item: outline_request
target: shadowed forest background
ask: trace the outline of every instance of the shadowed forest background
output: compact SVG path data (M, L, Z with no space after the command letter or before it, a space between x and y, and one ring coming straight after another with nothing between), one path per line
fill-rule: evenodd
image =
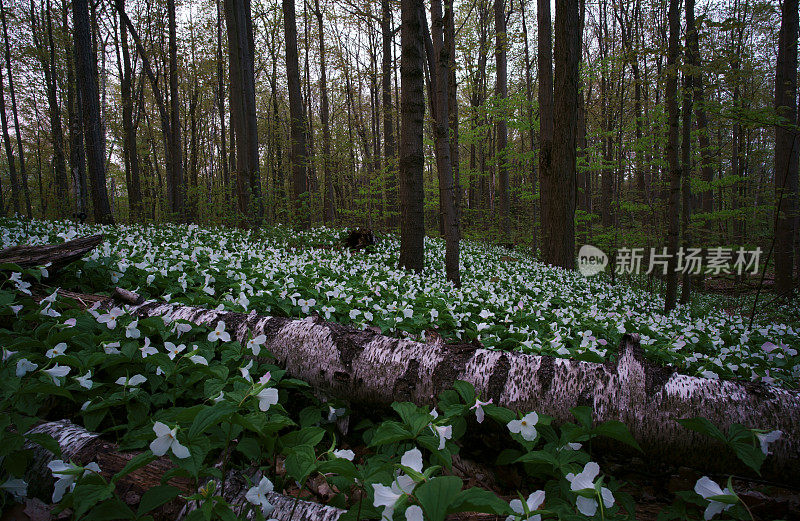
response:
M530 247L551 263L571 268L577 244L591 243L608 252L624 247L743 247L771 252L767 281L790 293L800 257L797 208L797 1L730 0L721 2L615 0L579 1L460 0L455 4L306 0L299 2L109 0L3 0L2 157L2 214L41 218L87 217L96 222L192 222L204 225L315 224L363 226L378 230L399 230L403 205L410 211L404 234L440 234L456 245L459 236ZM416 267L401 255L401 265Z

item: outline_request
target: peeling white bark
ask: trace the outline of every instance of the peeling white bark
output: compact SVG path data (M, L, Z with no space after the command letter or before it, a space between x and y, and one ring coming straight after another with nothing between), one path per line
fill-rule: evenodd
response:
M703 379L679 374L669 369L647 364L635 336L625 335L617 363L600 364L550 357L480 349L469 346L447 346L440 343L427 344L383 336L324 321L315 316L302 320L218 311L180 305L151 302L130 306L130 312L138 316L166 316L212 327L221 319L234 338L243 343L251 336L266 334L266 348L289 373L334 396L369 406L385 406L404 399L421 405L434 403L436 395L458 379L472 383L483 398L524 413L533 410L553 416L557 424L573 420L568 410L581 404L593 407L595 421L618 420L624 422L650 459L718 472L746 472L734 455L712 439L685 429L673 420L702 415L724 431L734 422L753 428L783 431L783 437L770 446L771 453L761 470L765 478L788 483L800 482L796 469L800 467L800 394L767 385Z
M60 459L84 465L103 457L105 461L100 461L100 468L107 479L120 470L134 454L120 453L114 445L102 441L97 433L93 433L67 420L60 420L39 425L28 432L48 433L60 444L62 454ZM336 521L345 511L340 509L290 497L275 492L267 493L267 499L276 509L268 516L283 521ZM141 492L159 484L163 475L171 466L169 460L163 458L144 467L120 481L116 487L123 500L135 510L141 497ZM49 501L54 481L47 465L56 458L53 453L36 444L28 443L25 448L33 450L33 463L26 474L30 495ZM226 475L224 496L236 513L250 512L245 519L253 518L250 506L245 496L250 486L239 471L231 471ZM181 521L195 506L187 505L175 513L175 505L168 504L152 513L156 521L169 520ZM136 481L138 493L125 493L129 481ZM181 487L186 493L191 493L185 483Z

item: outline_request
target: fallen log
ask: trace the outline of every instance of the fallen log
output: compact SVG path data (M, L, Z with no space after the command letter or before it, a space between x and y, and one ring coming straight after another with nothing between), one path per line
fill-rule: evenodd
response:
M60 420L39 425L28 432L49 434L58 442L62 453L59 459L71 461L82 466L92 462L98 463L103 477L109 479L139 453L122 453L115 444L103 440L99 434L90 432L68 420ZM340 509L291 497L275 492L268 492L265 497L276 509L268 516L282 521L297 520L322 521L336 521L345 511ZM162 476L174 467L167 457L162 457L130 473L117 482L115 492L123 501L135 511L144 493L151 488L161 484ZM49 502L53 487L54 480L47 466L56 457L49 451L33 443L25 446L33 451L33 461L25 476L30 496L38 497ZM226 474L224 496L238 516L249 510L250 505L245 496L250 486L241 472L233 471ZM179 521L195 508L194 504L190 505L179 497L149 513L155 521ZM184 478L174 477L167 482L188 494L194 494L190 481Z
M213 327L222 320L234 339L244 343L250 336L266 335L264 346L288 372L333 396L368 406L387 406L395 401L411 401L420 405L433 404L439 392L451 387L456 378L472 383L482 398L520 412L537 411L554 417L556 424L574 421L569 409L581 405L592 406L595 422L617 420L625 423L649 459L714 472L751 474L723 444L683 427L674 420L702 416L725 432L732 423L765 430L781 430L784 435L770 446L771 453L762 467L763 478L785 484L800 484L800 448L800 393L766 385L697 378L646 362L636 335L624 335L616 361L600 364L559 358L482 349L470 346L451 347L439 341L429 344L389 337L325 321L316 316L301 320L214 310L157 302L141 303L136 294L129 293L122 300L135 303L128 310L137 317L167 317Z
M12 263L24 268L49 265L47 270L53 274L68 264L80 259L90 251L102 243L104 237L102 233L94 236L83 237L59 244L39 245L34 246L28 245L16 245L0 251L0 264L7 263Z

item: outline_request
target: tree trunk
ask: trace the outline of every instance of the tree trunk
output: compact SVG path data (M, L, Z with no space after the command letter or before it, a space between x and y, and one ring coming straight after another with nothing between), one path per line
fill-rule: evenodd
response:
M527 99L525 103L527 107L527 123L529 127L530 153L531 153L530 164L530 186L532 201L531 215L533 216L531 224L532 247L532 251L536 254L538 247L537 243L536 222L537 211L535 198L537 175L535 159L536 143L534 124L533 83L531 69L531 60L529 46L528 30L526 20L527 2L523 1L521 7L523 37L524 43L525 77L525 86Z
M217 18L216 16L217 44L217 94L216 99L220 122L220 136L221 156L220 160L223 174L223 184L226 189L229 187L230 179L226 138L227 139L225 124L225 85L223 67L222 36L222 26L221 22L222 18L221 0L216 0Z
M781 23L778 40L778 54L775 83L775 110L782 121L775 127L774 177L776 200L775 241L775 287L777 292L783 295L791 295L794 290L793 274L794 258L793 239L798 232L795 228L796 222L798 187L798 156L800 152L800 133L790 127L797 119L798 15L798 0L784 0L781 7Z
M581 43L579 5L579 0L556 0L555 39L554 129L552 151L552 175L555 181L550 192L554 205L550 213L552 220L547 226L559 232L550 235L551 247L551 255L549 260L553 265L572 270L575 266L575 239L574 224L576 189L576 137L579 82L579 64L581 56Z
M16 100L16 93L14 83L11 61L10 45L5 14L5 8L2 0L0 0L0 19L2 26L5 48L5 59L8 77L8 85L15 128L15 132L19 159L19 171L25 205L26 214L29 220L32 216L29 188L27 180L27 175L24 152L24 146L22 140Z
M122 52L121 77L120 81L121 89L122 113L124 141L124 149L126 172L126 180L128 180L129 213L132 221L140 221L142 217L142 202L137 134L136 125L133 114L133 87L134 79L128 43L128 32L125 24L120 22L120 44Z
M679 122L679 113L677 101L678 59L680 31L680 0L670 0L668 15L669 30L666 89L665 100L667 111L669 129L667 143L665 151L669 165L669 194L667 216L667 252L670 256L667 267L667 282L665 302L665 314L669 313L675 306L677 298L677 253L679 237L679 210L681 186L681 171L678 154Z
M76 73L79 97L81 104L83 131L94 217L96 222L106 224L114 223L106 188L105 149L105 139L102 128L97 77L96 57L92 49L90 29L89 8L89 0L73 0L73 17Z
M456 286L460 287L459 256L459 234L453 183L453 172L451 154L449 118L450 114L448 105L450 94L449 84L451 58L448 50L455 47L444 44L444 17L441 0L431 0L431 11L432 27L430 37L426 34L426 43L432 41L427 50L430 73L429 90L429 100L434 121L435 149L439 186L440 207L443 211L444 236L446 245L445 262L446 278ZM424 10L420 12L421 25L425 19Z
M69 190L64 149L64 139L61 121L61 112L57 92L57 79L56 56L53 35L52 18L50 1L48 0L46 7L46 30L47 44L41 41L39 34L40 30L37 21L35 4L31 0L31 12L32 32L34 44L38 51L38 58L43 71L48 102L48 112L53 150L53 167L55 176L55 189L57 213L58 217L68 217L70 213L69 202Z
M61 420L41 424L30 430L29 434L38 433L50 436L60 445L62 459L83 466L95 461L101 469L101 474L107 481L125 467L138 453L120 451L117 445L103 440L99 434L90 432L68 420ZM160 484L164 475L176 468L165 455L121 478L116 484L115 493L135 510L144 493ZM314 521L336 521L345 511L340 509L290 497L276 492L266 492L266 499L275 507L269 517L284 521L289 521L293 518ZM56 457L38 444L29 444L25 447L33 452L33 463L26 472L25 479L29 486L29 494L48 500L52 493L53 477L47 465ZM252 506L245 497L250 485L239 471L231 471L226 476L224 487L216 480L217 490L224 490L224 497L237 515L245 516ZM184 520L197 506L193 503L188 504L179 497L153 510L148 514L156 521ZM166 483L182 490L184 495L190 495L196 492L187 478L173 476ZM249 476L251 482L258 481L257 476Z
M695 0L685 0L685 11L687 48L685 52L687 65L695 68L685 73L684 77L682 142L681 149L682 179L682 216L681 221L682 245L685 252L692 247L690 227L692 208L691 175L693 171L692 164L691 134L692 126L692 111L694 88L694 82L697 75L698 60L693 48L687 44L689 40L697 38L694 12L695 8ZM691 277L692 273L684 268L682 275L682 288L680 300L681 304L689 304L691 295Z
M48 270L51 275L70 263L80 259L93 249L103 242L104 237L101 233L93 236L79 238L59 244L29 246L25 245L19 245L0 250L0 263L12 263L24 268L31 268L50 264Z
M538 50L537 54L538 70L538 98L540 122L539 166L541 223L541 241L542 259L546 262L553 262L553 244L561 231L555 226L556 210L555 192L557 180L553 169L552 158L552 151L554 134L553 93L553 69L550 0L537 0L538 36Z
M460 211L462 195L462 191L460 175L459 110L457 92L457 85L456 72L457 68L456 57L456 48L454 10L451 2L445 9L444 16L444 45L450 59L447 69L449 74L448 87L448 103L450 135L450 153L453 176L453 194L455 209L455 220L460 232Z
M75 53L69 38L65 40L65 60L67 67L67 96L70 151L69 161L70 165L70 171L75 189L76 209L78 214L87 215L87 181L85 155L83 144L83 135L81 127L82 117L81 102L75 78ZM67 7L65 2L62 11L62 25L64 33L69 34Z
M331 140L329 118L330 113L326 70L326 58L323 17L318 0L315 0L315 12L318 22L320 66L321 114L320 114L323 136L323 170L324 184L323 207L323 219L325 223L333 223L335 212L333 194L333 169L331 165Z
M424 195L423 176L424 158L423 154L424 96L424 53L422 20L419 13L424 9L421 0L401 0L401 116L402 120L398 175L400 204L400 225L401 231L399 265L403 268L421 272L424 264Z
M735 422L753 428L782 431L784 436L770 447L772 454L761 469L765 478L798 483L796 469L800 463L800 393L760 384L713 380L683 375L646 362L636 336L624 335L617 363L599 364L551 357L445 345L440 342L426 344L383 336L320 320L298 320L210 310L174 304L152 302L131 306L130 313L139 317L166 317L212 326L223 319L234 340L244 343L251 336L266 334L265 347L290 374L329 394L366 406L389 406L392 402L407 400L422 405L431 404L438 393L451 387L456 378L473 384L482 399L525 413L532 410L553 416L558 424L574 420L568 410L578 405L592 405L595 421L619 420L625 423L648 457L665 462L723 472L745 472L735 456L712 439L676 424L675 419L703 416L724 431Z
M285 39L286 65L289 97L291 145L291 152L290 156L293 175L293 195L296 217L301 227L307 227L310 223L310 201L308 197L307 179L308 153L306 140L307 134L300 80L297 44L297 32L294 0L283 0L283 18Z
M507 242L511 239L509 193L509 181L507 160L507 111L504 107L496 123L497 140L496 145L497 155L498 183L500 210L500 226L501 234ZM508 95L507 84L507 60L508 36L506 30L506 23L505 0L494 0L495 33L496 39L495 53L496 57L496 75L495 94L502 107Z
M3 140L8 166L12 194L11 195L13 211L15 215L19 215L20 211L20 201L21 197L19 184L16 172L16 167L7 119L3 79L2 67L0 67L0 121L2 125Z
M229 61L230 66L229 73L231 89L231 123L236 137L237 191L240 215L252 224L259 225L263 219L263 206L259 168L258 139L255 92L254 41L250 0L224 0L224 7L228 39Z
M397 161L393 117L393 109L391 92L392 70L392 50L393 36L391 20L392 13L389 0L381 0L382 67L382 94L384 138L384 166L386 174L386 204L388 212L387 226L391 229L395 229L398 225L398 218L396 214L398 195Z

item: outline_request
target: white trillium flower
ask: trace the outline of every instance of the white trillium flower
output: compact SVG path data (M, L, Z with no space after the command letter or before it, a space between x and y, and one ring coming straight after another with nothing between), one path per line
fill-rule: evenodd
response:
M266 341L266 336L262 334L248 340L246 347L252 351L253 355L258 356L260 352L262 346Z
M545 499L545 491L541 490L538 490L530 494L526 501L526 504L528 512L537 511ZM515 499L510 502L510 506L513 511L521 515L523 520L534 521L541 521L541 514L530 515L529 517L525 517L525 508L520 499ZM507 516L507 521L513 521L517 516Z
M704 519L707 521L713 518L715 515L731 508L734 503L727 503L715 500L710 498L718 496L731 496L731 500L736 497L729 488L722 489L718 484L706 476L702 476L696 483L694 490L700 496L709 501L709 504L704 513Z
M140 374L135 374L134 376L128 377L122 377L118 378L115 382L119 385L130 387L135 387L147 381L147 378Z
M252 378L250 375L249 370L252 368L253 364L253 360L250 360L248 364L240 369L241 374L244 379L250 382L252 382Z
M769 444L778 440L782 435L782 431L778 430L775 430L768 433L755 433L760 442L761 449L765 456L769 454L768 447Z
M266 477L262 477L258 485L251 487L247 492L245 497L252 505L260 506L264 515L266 515L271 512L274 508L267 499L266 494L274 490L274 484Z
M595 488L594 482L600 471L598 463L589 461L584 467L583 471L576 475L572 473L567 474L566 478L571 484L571 490L577 492L586 491L590 491L594 492ZM576 500L576 506L579 512L590 517L596 513L598 506L597 500L579 495ZM610 508L614 503L614 498L610 490L605 487L601 487L601 496L605 507Z
M340 458L348 460L352 462L356 454L352 450L342 449L335 450L331 453L337 458Z
M67 343L61 342L56 345L45 353L46 357L51 358L65 354L67 347Z
M119 342L112 342L103 345L104 352L109 355L115 354L119 354L121 353L119 349L117 349L121 346Z
M173 342L165 342L165 347L167 351L167 356L171 359L169 360L174 360L176 356L186 349L186 347L183 343L176 346Z
M79 377L75 377L75 379L79 384L81 386L87 389L91 389L93 385L93 381L91 379L92 374L90 370L84 375Z
M335 408L329 405L328 422L335 422L338 418L343 417L346 413L346 408Z
M204 357L200 355L193 355L189 357L189 360L193 363L197 365L203 365L208 366L208 362L205 357Z
M377 507L382 506L384 507L382 514L382 520L392 521L395 505L400 498L404 495L404 491L401 490L397 482L393 482L390 487L382 484L373 484L374 494L374 499L373 506Z
M256 396L259 402L259 409L264 412L265 412L269 409L271 405L274 405L278 403L278 390L274 388L265 388L259 392Z
M56 386L60 386L61 382L58 378L64 377L71 371L71 367L67 366L62 366L55 364L52 368L42 371L51 376L53 382Z
M87 471L92 471L99 474L101 470L98 464L94 462L90 463L82 468L76 465L70 463L66 463L62 460L52 460L47 466L57 480L54 486L54 491L52 497L53 504L61 501L68 488L71 492L75 488L76 480Z
M214 342L219 340L223 342L230 342L230 334L225 331L226 326L224 321L220 320L217 324L215 330L209 333L208 338L208 342Z
M29 361L25 357L17 361L16 370L16 376L19 378L23 377L24 375L37 369L38 365Z
M190 454L189 450L178 441L176 437L178 427L171 429L164 423L158 421L153 425L153 430L157 437L149 446L154 455L159 456L164 456L170 448L177 458L182 459L188 458Z
M97 322L106 324L106 327L111 330L115 328L117 319L118 319L124 315L124 311L119 307L115 307L107 313L98 317L97 318Z
M140 330L138 328L138 319L133 321L126 326L126 338L137 339L141 336Z
M424 517L422 508L418 505L410 505L405 512L405 516L407 521L423 521Z
M3 347L2 352L2 361L5 362L9 359L15 354L18 352L16 351L11 351Z
M27 483L23 479L15 478L9 478L7 481L0 485L0 489L6 490L8 492L18 501L20 501L27 497Z
M476 414L476 418L478 423L482 423L485 415L482 407L490 404L493 402L493 398L488 401L484 402L476 398L475 404L469 408L474 409Z
M145 337L145 341L143 346L139 348L140 352L141 352L142 358L146 358L149 355L154 355L158 353L158 351L155 347L150 345L150 341L148 337Z
M535 440L537 436L537 432L535 427L538 422L538 416L536 412L531 412L519 420L513 420L508 423L507 426L510 432L519 434L527 441L531 441Z

